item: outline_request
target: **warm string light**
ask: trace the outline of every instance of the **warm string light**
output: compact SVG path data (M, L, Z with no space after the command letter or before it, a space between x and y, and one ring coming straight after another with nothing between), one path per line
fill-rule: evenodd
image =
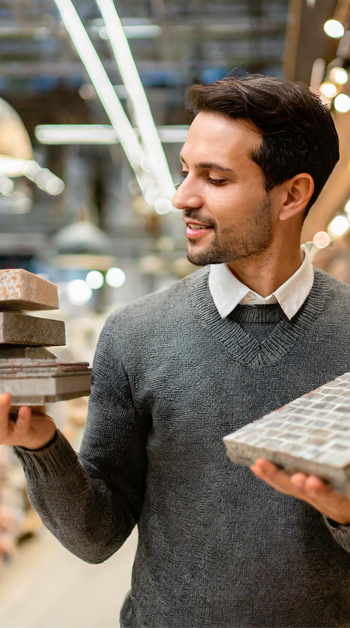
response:
M337 84L340 85L346 84L348 80L348 74L347 70L341 67L335 67L333 68L332 68L329 74L329 78Z
M337 95L337 88L333 83L327 82L325 82L321 84L320 89L321 92L326 98L331 99Z
M327 229L328 234L334 241L341 237L347 233L350 227L350 197L345 204L343 213L340 213L333 218L330 222Z
M320 231L315 234L313 238L313 242L318 249L322 248L326 248L330 243L330 237L328 233L323 231Z
M337 20L332 19L327 21L326 21L324 25L324 30L329 37L334 38L340 38L344 35L345 29L344 31L344 26Z
M350 99L348 95L344 93L339 93L339 86L345 85L348 80L348 73L346 69L336 64L339 60L341 63L341 59L336 59L330 64L326 79L320 86L321 101L329 104L333 101L335 111L342 113L347 113L350 109ZM340 21L333 19L324 22L324 30L327 35L332 38L341 38L345 35L345 30L343 25ZM338 51L341 50L339 46Z
M349 220L345 214L340 214L335 217L332 220L329 224L327 229L328 233L332 237L330 238L336 239L344 235L348 230L350 226Z
M337 112L343 113L347 113L350 109L350 97L343 93L337 95L334 100L334 108L335 108Z

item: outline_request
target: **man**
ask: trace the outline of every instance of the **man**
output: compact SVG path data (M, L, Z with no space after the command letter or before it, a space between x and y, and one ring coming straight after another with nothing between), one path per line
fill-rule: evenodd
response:
M134 566L132 588L120 614L122 627L182 628L350 626L350 499L334 492L318 478L296 472L292 477L261 459L250 469L229 462L221 438L229 433L350 370L350 288L317 269L314 274L305 247L299 247L302 223L338 160L338 140L329 111L308 88L272 78L249 76L240 79L228 78L211 85L190 87L187 99L196 115L181 153L184 179L173 201L187 222L188 258L203 268L159 294L150 295L111 314L103 328L95 355L88 418L80 453L76 454L45 412L21 408L16 426L8 422L10 396L2 394L0 443L14 445L25 469L31 501L47 526L65 547L87 562L98 563L107 559L121 546L137 522L139 531L139 543Z

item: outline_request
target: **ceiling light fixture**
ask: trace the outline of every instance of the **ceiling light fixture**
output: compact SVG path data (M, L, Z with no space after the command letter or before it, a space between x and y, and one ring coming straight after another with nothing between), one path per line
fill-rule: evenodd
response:
M113 0L96 0L105 23L106 29L117 65L133 106L134 114L144 148L147 155L150 168L160 193L166 199L171 200L175 193L174 185L165 154L158 135L157 130L143 86L122 25Z
M156 38L161 36L163 32L161 27L157 25L153 24L135 24L133 25L123 25L123 29L125 33L125 35L128 39L151 38ZM108 40L109 36L106 27L102 26L99 30L99 35L101 39Z
M114 145L119 143L117 134L112 125L100 125L96 124L86 125L77 125L70 124L66 125L38 125L35 129L35 134L36 138L40 143L48 145L83 144ZM160 140L164 143L184 143L187 137L189 126L185 125L170 125L157 127ZM148 162L145 156L141 161L142 166L145 170Z
M102 104L113 126L128 160L134 171L141 190L144 194L147 189L150 176L142 170L141 161L144 152L132 127L120 101L97 53L81 20L71 0L54 0L66 28L96 90Z

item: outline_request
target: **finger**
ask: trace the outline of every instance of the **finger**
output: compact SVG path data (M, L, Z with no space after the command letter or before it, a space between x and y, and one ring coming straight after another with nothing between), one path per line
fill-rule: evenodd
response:
M290 475L276 466L276 465L269 461L265 459L257 459L255 463L251 468L259 477L269 478L269 480L274 481L279 481L279 480L283 482L288 481L288 485L290 482Z
M22 437L27 434L30 428L31 424L32 412L30 407L22 406L19 410L17 419L15 427L15 433L16 437Z
M264 459L257 459L255 463L251 468L255 475L269 484L275 489L285 493L295 495L299 490L291 483L291 476L284 471L282 471L274 464Z
M315 507L328 516L337 520L337 516L345 516L349 521L350 513L350 507L349 498L337 492L328 484L320 478L316 476L309 476L305 485L305 493L306 497Z
M27 406L21 406L18 412L18 420L20 420L21 421L30 419L32 415L32 411L31 407Z
M256 470L261 472L262 473L266 473L272 472L277 469L276 465L275 465L271 462L267 460L262 458L258 458L255 462L253 466Z
M290 478L291 483L300 491L304 491L305 489L306 483L308 479L308 476L304 473L299 472L292 475Z
M6 426L8 426L9 418L9 413L11 406L11 395L7 393L0 395L0 423Z
M331 488L325 481L315 475L311 475L307 477L305 485L305 489L307 492L311 492L315 494L323 495L327 495L333 492Z
M312 475L308 476L302 473L297 473L290 476L286 473L280 470L272 463L264 459L258 459L251 469L258 477L280 492L302 499L314 507L329 518L340 523L346 524L350 524L350 502L349 498L337 492L319 477Z

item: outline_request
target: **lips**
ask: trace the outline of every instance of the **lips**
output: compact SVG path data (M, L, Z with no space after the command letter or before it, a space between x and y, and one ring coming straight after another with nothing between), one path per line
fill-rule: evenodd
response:
M213 227L199 223L188 222L187 225L186 232L186 236L191 239L198 238L203 236L213 229Z

